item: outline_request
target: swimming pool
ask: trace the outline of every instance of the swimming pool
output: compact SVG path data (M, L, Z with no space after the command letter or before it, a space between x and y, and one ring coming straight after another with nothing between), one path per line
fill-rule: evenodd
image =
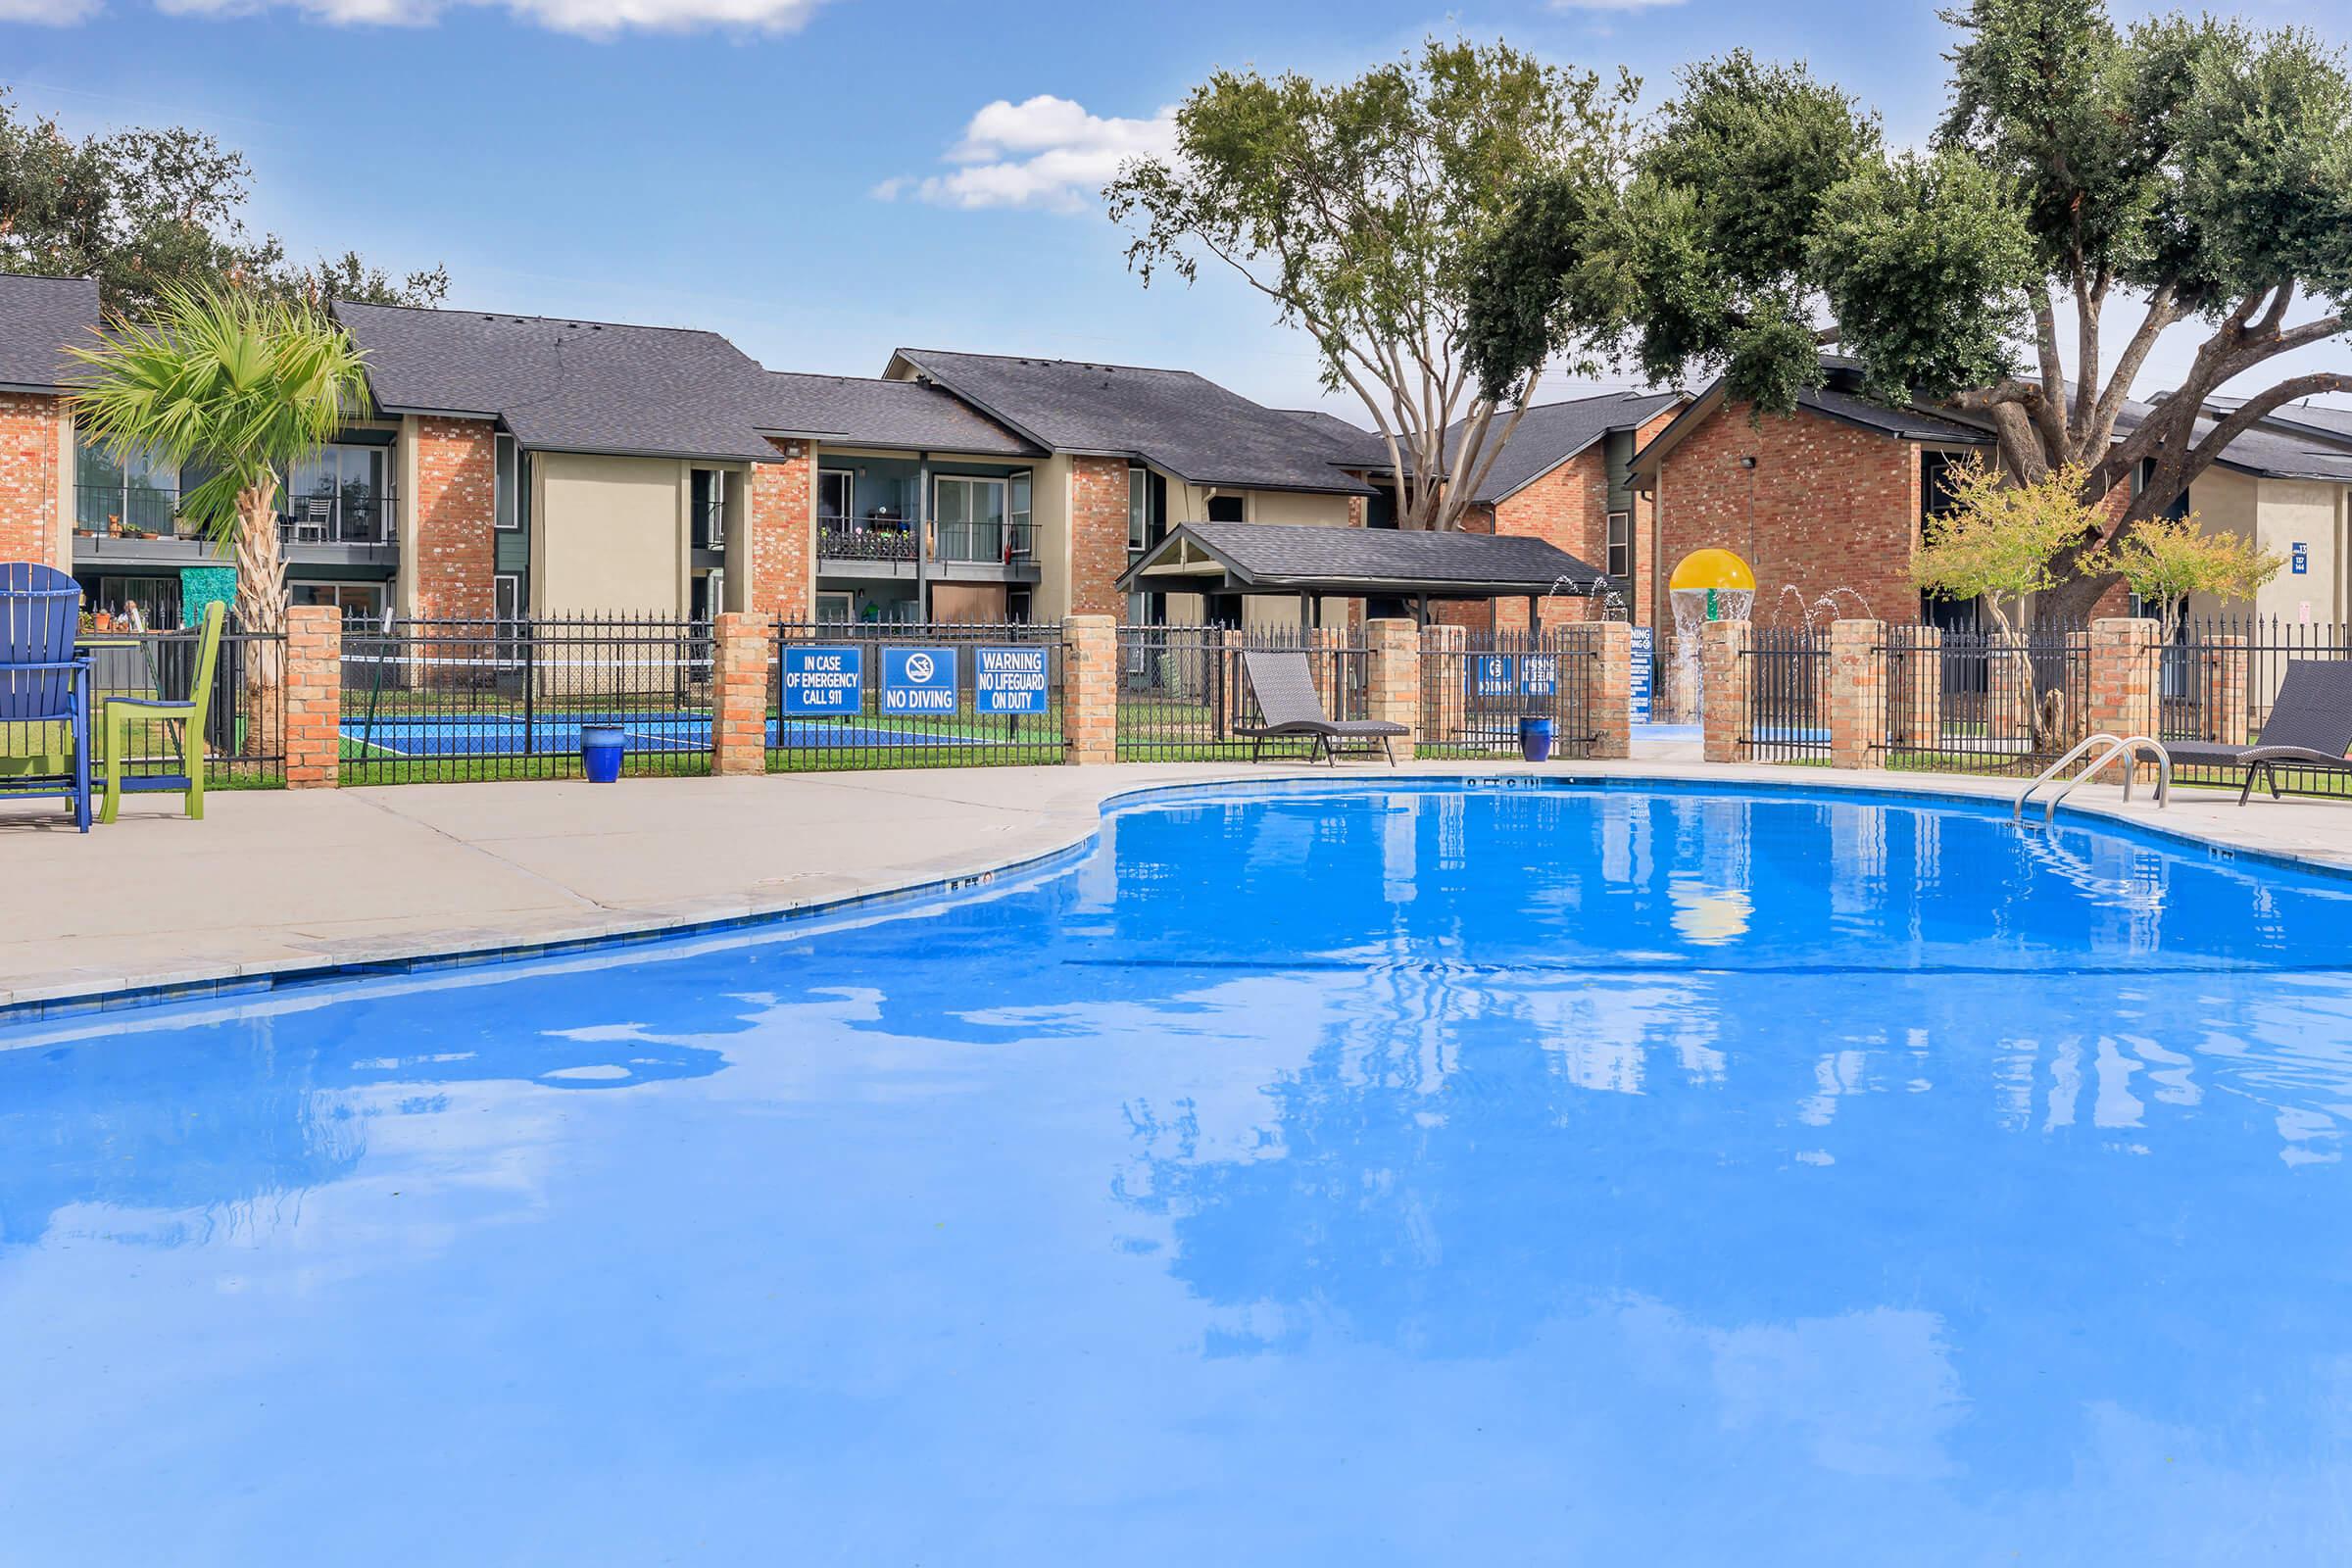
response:
M1371 787L1357 784L1150 801L1110 817L1094 852L949 900L740 935L0 1030L1 1521L23 1561L1530 1562L2192 1562L2341 1558L2352 1401L2352 1188L2340 1156L2352 1100L2352 884L2111 832L2022 833L1983 809L1907 800L1669 789Z

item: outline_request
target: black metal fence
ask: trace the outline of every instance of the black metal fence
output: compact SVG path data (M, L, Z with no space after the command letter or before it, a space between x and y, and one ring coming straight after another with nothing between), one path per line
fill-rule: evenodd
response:
M2013 635L1907 624L1889 625L1881 648L1883 714L1874 731L1890 768L2031 776L2085 734L2090 696L2090 660L2087 633L2074 626L2045 626Z
M1599 658L1595 632L1574 625L1536 632L1516 631L1474 632L1459 640L1440 628L1424 632L1420 655L1420 696L1416 754L1429 758L1469 758L1519 753L1523 718L1550 719L1553 730L1553 756L1588 759L1597 736L1595 696Z
M1829 635L1806 628L1752 627L1742 658L1745 699L1739 741L1744 759L1753 761L1827 761L1831 754L1827 685L1829 670Z
M284 634L230 630L222 634L204 718L207 787L272 787L283 783L285 751ZM106 698L122 697L185 703L191 697L203 637L198 629L132 634L104 633L92 640L92 748L104 744L97 729ZM142 722L128 726L126 775L177 774L182 768L182 737L177 723Z
M1246 732L1263 721L1241 657L1248 652L1303 652L1327 715L1338 720L1365 717L1369 662L1364 646L1351 632L1319 633L1281 629L1240 631L1201 625L1128 625L1117 628L1118 680L1115 752L1119 760L1192 761L1248 760L1259 747ZM1267 756L1305 756L1309 741L1268 740L1262 746Z
M357 784L573 776L581 770L582 729L608 725L623 734L623 772L642 774L707 773L711 742L711 633L710 624L659 616L403 620L377 631L346 626L343 647L340 745L343 782Z
M1053 764L1063 761L1061 632L1057 625L1011 622L857 623L791 621L776 625L768 715L768 763L771 771L902 767Z
M2232 744L2259 743L2290 662L2352 659L2352 627L2339 622L2294 621L2278 617L2215 616L2184 621L2176 640L2158 649L2159 738L2168 741L2199 740ZM2277 780L2281 791L2335 795L2348 793L2345 775L2336 771L2280 768ZM2180 769L2178 776L2184 782L2238 784L2243 769Z

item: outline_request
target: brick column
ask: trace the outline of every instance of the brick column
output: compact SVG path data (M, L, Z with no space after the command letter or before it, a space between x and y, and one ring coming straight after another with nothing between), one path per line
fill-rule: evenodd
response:
M1423 738L1440 745L1460 742L1465 728L1470 667L1467 657L1468 629L1456 624L1433 624L1422 629L1422 653L1425 665L1434 659L1437 667L1427 672L1428 694L1433 700L1425 711L1420 728Z
M747 612L723 612L714 618L713 662L712 773L719 775L759 775L766 771L766 722L773 622L765 615Z
M1062 717L1067 760L1076 763L1104 763L1116 761L1118 662L1115 618L1106 614L1077 614L1062 620Z
M1744 760L1747 662L1745 656L1749 641L1749 622L1717 620L1705 623L1702 629L1700 711L1704 760L1711 762L1736 762Z
M1885 752L1878 743L1883 736L1885 713L1885 622L1874 619L1839 619L1831 624L1826 692L1832 765L1842 768L1883 768Z
M2153 735L2158 727L2156 703L2159 626L2154 619L2114 617L2093 620L2088 636L2089 703L2084 733L2104 731L2123 737L2140 734ZM2101 771L2102 782L2122 783L2126 766L2119 762ZM2152 777L2152 770L2143 770L2141 777Z
M1397 755L1408 760L1414 755L1420 721L1420 634L1415 622L1399 618L1380 618L1365 622L1368 664L1366 716L1371 720L1402 724L1408 732L1396 743Z
M1890 654L1886 688L1890 707L1887 716L1888 738L1891 744L1935 747L1941 735L1942 671L1941 664L1942 628L1925 624L1906 628L1906 643L1900 655Z
M342 636L342 612L333 606L293 606L287 610L287 657L283 687L285 776L287 788L334 788L339 784Z
M1592 705L1590 723L1594 735L1589 756L1597 760L1623 760L1630 756L1631 625L1620 621L1599 621L1582 629L1583 636L1597 658L1587 699Z

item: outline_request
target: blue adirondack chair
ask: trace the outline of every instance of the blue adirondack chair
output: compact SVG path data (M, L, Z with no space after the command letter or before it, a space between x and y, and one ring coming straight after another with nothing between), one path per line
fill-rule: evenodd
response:
M36 563L0 563L0 751L24 751L11 737L27 739L34 755L49 755L54 748L45 738L62 726L70 728L73 758L70 775L45 770L30 774L0 773L0 799L56 797L72 801L76 828L86 834L91 822L89 694L90 660L74 653L81 592L70 574Z

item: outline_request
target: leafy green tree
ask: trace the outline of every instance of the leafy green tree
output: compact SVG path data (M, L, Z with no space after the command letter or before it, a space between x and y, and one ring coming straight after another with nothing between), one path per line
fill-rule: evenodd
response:
M1455 525L1520 416L1540 363L1481 388L1471 371L1466 343L1474 238L1499 223L1538 171L1564 207L1606 211L1622 165L1634 82L1560 70L1507 46L1430 40L1417 55L1376 67L1353 80L1324 84L1301 75L1218 72L1178 109L1176 156L1131 162L1105 190L1112 219L1130 226L1129 264L1148 284L1162 268L1191 282L1204 258L1227 266L1276 304L1282 320L1305 328L1320 350L1326 387L1351 389L1363 402L1397 477L1400 523L1437 529ZM1545 299L1540 309L1556 325L1563 311ZM1445 432L1458 422L1462 434L1449 455Z
M2283 567L2283 559L2237 534L2203 530L2195 513L2180 518L2145 518L2126 539L2085 563L2092 569L2117 574L2143 602L2158 606L2164 642L2177 639L2191 597L2202 593L2226 600L2249 599Z
M94 373L74 397L77 425L88 438L118 453L148 451L174 468L192 466L210 475L181 498L181 514L200 524L236 565L235 612L242 628L262 633L284 630L286 594L274 505L283 472L316 454L368 406L362 354L333 322L272 291L171 283L160 288L153 310L114 317L102 343L70 351ZM264 643L246 662L248 689L257 692L280 684L280 669Z
M2200 432L2208 398L2295 350L2343 335L2352 281L2352 92L2339 56L2307 32L2173 15L2119 27L2097 0L1976 0L1954 12L1949 109L1928 154L1888 154L1870 116L1798 67L1760 67L1740 53L1690 70L1650 129L1620 201L1628 336L1651 374L1720 373L1762 413L1786 412L1824 375L1818 350L1829 343L1858 361L1877 396L1950 408L1990 424L2007 472L2026 481L2065 468L2080 471L2085 502L2102 498L2148 461L2149 481L2063 551L2053 609L2079 615L2115 580L2111 572L2066 570L2109 550L2146 518L2164 514L2237 436L2278 406L2316 392L2352 390L2352 375L2321 371L2277 376ZM1522 320L1547 268L1562 297L1582 287L1592 263L1572 236L1525 236L1488 270L1479 322ZM2119 434L2129 395L2160 339L2176 328L2200 334L2182 384ZM1490 385L1547 346L1501 337L1479 360ZM2111 334L2110 308L2135 313Z
M434 304L446 296L449 277L439 267L396 280L351 254L308 268L290 263L278 238L252 235L241 220L252 174L244 156L203 133L183 128L136 128L74 140L51 119L23 117L0 88L0 271L97 277L106 308L122 312L151 305L170 287L237 283L316 305L331 295L396 304Z

